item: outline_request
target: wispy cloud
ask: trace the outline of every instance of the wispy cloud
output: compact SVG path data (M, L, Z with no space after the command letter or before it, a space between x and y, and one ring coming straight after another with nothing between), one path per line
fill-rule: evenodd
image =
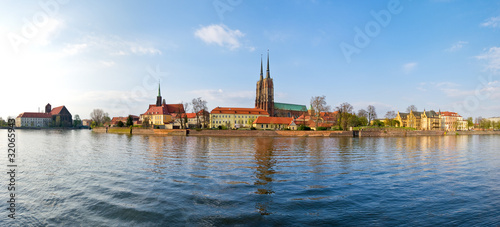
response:
M229 28L223 24L216 25L211 25L199 28L200 29L196 30L194 35L199 38L203 41L208 44L216 44L220 46L228 48L232 50L238 49L241 45L240 38L244 37L245 34L238 30L233 30Z
M488 51L482 54L483 55L476 56L477 59L486 61L487 62L485 68L487 70L495 73L500 71L500 47L491 47Z
M500 27L500 16L496 17L493 17L489 18L484 22L480 24L481 26L486 27L490 27L495 28Z
M145 44L147 42L140 42L128 41L116 36L87 36L75 43L71 43L67 44L63 49L63 53L67 55L75 55L80 54L84 52L96 52L102 54L113 56L138 55L160 55L163 53L158 49L151 45Z
M408 74L412 72L417 68L418 64L417 62L409 62L411 63L407 63L402 66L402 69L405 74Z
M466 41L459 41L455 43L449 48L445 50L451 52L453 52L457 51L463 48L464 44L465 45L469 43Z

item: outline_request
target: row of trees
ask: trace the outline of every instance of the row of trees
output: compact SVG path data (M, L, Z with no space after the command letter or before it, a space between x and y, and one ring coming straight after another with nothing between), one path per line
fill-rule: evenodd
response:
M360 109L357 114L355 113L352 105L346 102L345 102L334 108L335 111L337 111L336 118L334 123L341 129L346 130L350 127L367 126L373 120L377 118L376 108L370 104L365 111L365 109ZM326 104L326 96L318 96L312 97L310 103L312 110L314 120L317 127L321 117L321 112L330 112L332 108Z
M377 117L376 108L372 105L368 105L367 109L360 109L356 114L352 105L346 102L345 102L334 108L334 111L337 111L336 118L333 123L338 126L339 129L347 130L350 127L369 126L373 120L373 126L399 126L399 121L395 120L397 114L393 111L388 111L385 115L385 121L375 120ZM326 104L326 96L315 96L311 98L310 104L314 115L313 117L317 127L321 117L320 114L322 112L330 112L332 108ZM417 111L417 107L415 105L411 105L406 108L407 112L413 111Z

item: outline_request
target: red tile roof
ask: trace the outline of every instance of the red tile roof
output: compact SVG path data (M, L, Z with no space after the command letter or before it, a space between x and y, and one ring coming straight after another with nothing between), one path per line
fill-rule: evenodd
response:
M148 110L143 114L146 115L159 114L164 115L176 113L184 113L184 109L183 104L162 104L161 106L157 106L154 104L150 104Z
M289 117L266 117L260 116L255 120L254 120L253 124L284 124L288 125L292 123L293 122L293 118Z
M460 117L460 115L459 115L455 112L444 111L440 113L442 114L440 115L445 116L449 116Z
M53 115L57 115L60 114L60 113L64 106L58 106L60 107L56 107L52 109L50 113Z
M196 118L196 113L186 113L188 119L189 118Z
M264 115L268 115L267 111L257 108L252 108L224 107L215 107L211 112L211 114L247 114Z
M17 117L26 118L52 118L52 114L51 113L47 113L31 112L23 112Z

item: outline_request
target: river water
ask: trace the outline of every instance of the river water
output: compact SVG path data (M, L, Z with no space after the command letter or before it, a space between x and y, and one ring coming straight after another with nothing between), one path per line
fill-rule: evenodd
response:
M278 137L274 138L244 137L227 138L219 137L168 137L135 135L101 134L85 130L18 130L16 190L16 220L7 218L9 193L6 185L9 180L7 165L7 145L2 141L0 164L2 175L0 225L57 226L77 225L90 226L185 226L257 225L262 226L342 225L353 226L447 226L500 226L500 136L486 135L431 137L369 138L338 138ZM0 136L6 142L7 130L0 130Z

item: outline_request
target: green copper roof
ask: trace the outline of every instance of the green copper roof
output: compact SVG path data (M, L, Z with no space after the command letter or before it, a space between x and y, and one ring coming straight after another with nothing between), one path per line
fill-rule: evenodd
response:
M160 89L160 84L159 82L158 95L159 96L161 96Z
M285 110L302 111L307 111L307 109L305 105L292 104L282 103L275 102L274 104L274 108L277 109Z

